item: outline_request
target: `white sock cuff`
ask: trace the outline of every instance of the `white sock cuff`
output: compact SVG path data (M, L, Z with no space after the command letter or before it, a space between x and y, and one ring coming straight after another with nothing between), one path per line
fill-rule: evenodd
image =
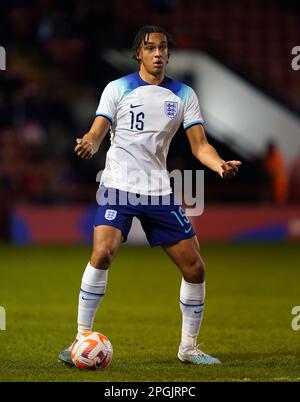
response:
M100 294L105 294L107 282L108 272L108 270L103 270L95 268L89 263L88 263L84 272L82 279L81 287L84 291L97 293Z
M194 300L199 301L202 303L204 302L206 291L206 286L205 282L201 283L192 283L186 282L183 277L182 279L180 291L180 298L182 302L189 300Z

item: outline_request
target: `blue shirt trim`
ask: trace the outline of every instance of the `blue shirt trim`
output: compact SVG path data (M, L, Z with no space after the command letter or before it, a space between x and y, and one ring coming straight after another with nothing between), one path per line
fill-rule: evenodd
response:
M121 88L121 90L125 96L136 89L137 88L141 86L150 85L150 84L142 80L138 72L133 73L115 80L116 85Z
M153 85L143 80L140 75L138 71L133 73L115 80L116 85L120 87L125 96L137 88L141 86L146 86ZM183 102L187 102L191 89L191 88L185 84L175 80L168 77L165 77L162 83L157 86L168 89L181 99Z
M185 131L186 130L194 126L195 125L202 125L204 124L203 120L198 120L193 122L192 122L185 126L184 127Z
M110 116L103 113L96 113L96 117L102 116L103 117L104 117L109 120L112 125L113 120L111 116L110 118Z

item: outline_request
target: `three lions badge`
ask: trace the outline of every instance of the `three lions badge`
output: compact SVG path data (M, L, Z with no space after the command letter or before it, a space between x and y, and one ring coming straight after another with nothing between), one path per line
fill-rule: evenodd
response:
M165 104L165 112L166 116L170 119L172 119L177 115L178 111L178 102L169 101L165 101L164 106Z

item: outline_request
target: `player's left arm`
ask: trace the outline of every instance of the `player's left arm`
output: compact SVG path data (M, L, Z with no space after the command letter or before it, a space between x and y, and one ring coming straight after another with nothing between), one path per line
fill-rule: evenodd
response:
M242 162L234 160L228 161L224 161L219 155L214 147L208 143L203 126L198 124L187 129L186 132L191 148L193 155L204 165L214 171L218 173L222 178L227 179L233 177L237 174L238 170L238 166L240 166Z

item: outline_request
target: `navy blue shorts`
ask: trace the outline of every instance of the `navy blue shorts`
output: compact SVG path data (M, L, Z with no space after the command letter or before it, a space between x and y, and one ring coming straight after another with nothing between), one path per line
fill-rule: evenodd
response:
M181 206L177 204L173 194L165 196L148 196L129 193L120 190L112 189L101 186L98 191L97 198L99 204L94 222L94 227L102 225L106 225L118 228L122 233L125 243L132 224L133 217L137 217L140 221L150 246L153 247L163 244L170 243L193 237L195 232L189 220L185 214Z

